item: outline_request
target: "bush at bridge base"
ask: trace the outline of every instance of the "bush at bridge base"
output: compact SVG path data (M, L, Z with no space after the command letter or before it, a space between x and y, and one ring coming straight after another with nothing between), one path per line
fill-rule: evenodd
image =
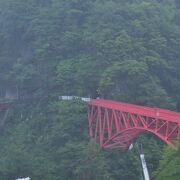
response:
M180 145L179 143L176 147L170 146L169 146L164 149L164 153L161 160L160 161L159 168L155 171L154 175L156 180L180 180Z

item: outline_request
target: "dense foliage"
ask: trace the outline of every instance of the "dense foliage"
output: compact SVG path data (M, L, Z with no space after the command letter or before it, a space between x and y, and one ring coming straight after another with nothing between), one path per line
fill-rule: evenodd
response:
M165 152L163 156L161 162L160 160L160 165L156 172L154 173L156 177L157 180L180 180L180 169L179 171L180 165L180 145L176 146L178 147L166 147Z
M41 179L53 180L60 179L90 179L110 179L135 180L140 178L140 166L137 153L133 151L128 153L119 151L107 152L102 151L92 142L88 143L86 107L82 102L58 102L58 95L71 95L109 98L143 105L164 107L175 110L180 110L180 60L180 4L178 0L62 0L0 0L0 79L1 89L16 87L19 97L23 103L17 105L15 109L11 110L8 120L2 129L0 139L1 148L0 153L0 179L9 180L21 176L29 176L36 180ZM163 143L147 133L146 137L141 137L139 141L143 142L147 148L145 150L150 171L154 171L157 167L162 151Z
M32 102L24 107L24 105L20 105L13 110L0 137L0 143L1 147L0 152L1 155L0 160L0 176L2 180L7 180L14 179L18 177L24 177L29 176L35 180L43 179L52 180L69 180L73 179L82 180L100 180L98 179L109 180L119 179L127 180L131 179L138 180L137 174L140 174L138 157L132 152L127 153L122 151L112 152L105 152L100 149L99 146L92 141L88 142L89 140L87 130L88 129L87 124L86 105L80 101L53 103L44 108L44 103L47 102L47 99L39 102Z

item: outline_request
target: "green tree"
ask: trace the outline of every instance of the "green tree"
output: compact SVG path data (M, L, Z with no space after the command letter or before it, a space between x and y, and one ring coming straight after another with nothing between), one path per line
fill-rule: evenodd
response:
M94 179L95 180L103 179L108 180L112 180L111 174L109 172L110 167L108 166L107 162L103 156L102 151L98 145L94 142L92 140L84 150L80 159L80 161L77 167L76 166L76 171L77 179L79 180L83 180L85 179L90 180Z
M162 160L160 160L159 168L155 171L154 175L156 180L179 180L180 178L180 147L178 144L176 147L172 147L170 146L165 148L164 155L163 153Z

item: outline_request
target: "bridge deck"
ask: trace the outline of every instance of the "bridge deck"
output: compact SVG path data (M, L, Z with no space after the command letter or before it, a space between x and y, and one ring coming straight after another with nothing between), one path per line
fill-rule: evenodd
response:
M120 102L110 100L100 99L93 99L88 103L91 105L99 106L101 107L118 110L124 111L126 112L139 114L147 116L154 118L161 118L166 120L170 120L177 123L180 123L180 113L172 111L166 109L156 108L152 108L144 106L136 105Z

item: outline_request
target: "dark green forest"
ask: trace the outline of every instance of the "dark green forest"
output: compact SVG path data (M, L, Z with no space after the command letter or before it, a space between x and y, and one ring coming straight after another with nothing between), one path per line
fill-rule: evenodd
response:
M79 100L65 101L60 101L58 97L64 95L69 95L85 97L113 99L135 104L166 108L180 112L180 1L176 0L0 0L0 90L2 99L5 89L18 90L18 100L9 111L6 122L0 125L0 180L13 180L20 177L30 177L34 180L140 180L142 175L140 162L136 148L129 151L118 150L112 151L104 151L88 137L87 105ZM174 159L172 158L180 156L180 148L166 147L161 140L148 133L139 137L136 141L143 144L149 171L152 179L163 180L180 180L180 158Z

